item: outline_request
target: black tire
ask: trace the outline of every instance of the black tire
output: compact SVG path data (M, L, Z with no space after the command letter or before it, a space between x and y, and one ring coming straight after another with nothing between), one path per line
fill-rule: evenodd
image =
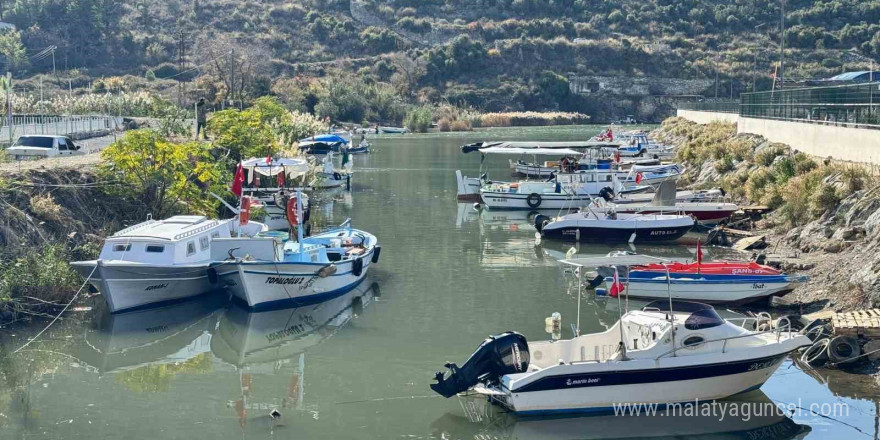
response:
M542 202L542 198L540 194L536 193L530 193L526 200L527 204L530 208L539 208Z
M352 274L357 277L358 277L362 274L363 268L363 262L361 258L355 258L352 262Z
M803 362L813 367L822 367L828 360L827 348L829 344L829 339L821 339L805 350L801 358Z
M342 180L342 176L338 172L334 172L333 175L334 180Z
M543 229L546 224L549 223L549 217L545 215L540 214L535 217L534 223L535 227L538 232L542 232Z
M799 331L803 329L805 325L801 320L799 315L786 315L779 318L776 322L776 326L784 325L786 318L791 330L794 331Z
M215 285L219 282L219 277L217 272L215 268L208 268L206 272L207 272L207 277L209 281L210 284Z
M610 187L603 187L599 192L599 196L605 200L606 201L610 201L614 199L615 193L614 195L614 190Z
M380 254L382 249L380 245L376 245L373 252L374 252L372 257L371 262L375 264L379 262Z
M804 334L806 336L812 341L815 342L821 339L827 338L831 333L825 326L816 326L808 329Z
M861 353L860 347L856 338L849 336L837 336L830 340L827 347L828 359L833 363L837 364L850 362L860 355Z

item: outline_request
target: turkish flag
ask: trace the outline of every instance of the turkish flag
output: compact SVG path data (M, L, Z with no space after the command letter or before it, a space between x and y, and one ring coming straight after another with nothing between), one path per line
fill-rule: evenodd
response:
M624 288L623 284L619 280L618 275L618 271L615 270L612 284L608 292L609 296L613 297L617 297L621 293L623 292Z
M231 187L231 192L237 196L237 197L241 197L242 193L242 187L245 180L243 167L240 162L237 167Z

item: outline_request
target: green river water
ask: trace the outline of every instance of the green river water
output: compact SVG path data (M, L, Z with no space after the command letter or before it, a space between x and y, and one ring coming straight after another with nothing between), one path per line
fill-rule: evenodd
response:
M474 211L470 203L457 203L454 170L476 175L480 155L459 153L458 145L479 140L584 140L599 131L599 127L491 129L464 134L432 134L376 137L372 154L356 157L352 189L316 196L315 220L326 225L352 218L354 226L375 233L383 246L380 263L371 268L367 281L356 291L317 306L250 314L217 295L162 308L110 316L105 313L101 296L85 300L20 353L8 355L47 323L2 331L0 367L0 439L496 439L677 438L808 439L876 438L878 387L870 376L824 371L804 373L786 361L761 391L733 399L733 403L797 405L793 414L726 414L580 417L556 419L514 418L476 398L442 399L427 387L445 361L463 362L486 335L516 329L531 339L545 339L544 318L557 311L563 315L564 338L576 317L576 295L568 291L557 261L571 246L554 243L535 244L535 232L525 214ZM585 332L602 331L617 320L617 304L586 297L582 303L581 329ZM695 239L677 245L637 248L642 253L686 257L693 254ZM491 158L488 163L492 177L509 178L507 159ZM579 254L603 254L621 247L579 246ZM281 415L277 420L268 415L275 408Z

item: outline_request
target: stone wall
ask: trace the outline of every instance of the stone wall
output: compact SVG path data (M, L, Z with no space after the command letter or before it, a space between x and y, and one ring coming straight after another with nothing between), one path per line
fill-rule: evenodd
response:
M573 76L569 77L570 88L573 93L584 94L604 94L638 96L661 95L699 95L715 83L710 79L686 79L616 76Z
M798 150L814 156L823 157L830 157L840 160L865 163L880 164L880 130L847 127L815 123L784 121L739 117L737 127L739 133L747 133L760 135L774 142L785 143Z

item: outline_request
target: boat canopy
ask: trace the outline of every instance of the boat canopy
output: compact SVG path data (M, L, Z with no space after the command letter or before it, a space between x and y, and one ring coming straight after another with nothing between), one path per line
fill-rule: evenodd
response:
M300 142L310 142L315 143L319 142L328 143L339 143L348 144L349 142L348 140L337 134L331 134L323 134L301 139Z
M265 176L274 176L283 172L289 177L297 177L308 172L310 168L308 163L305 159L293 158L288 158L274 159L268 163L266 158L252 158L242 162L242 167L249 172L253 172Z
M492 146L494 147L483 148L478 151L484 154L513 154L520 155L524 154L543 155L564 155L579 156L583 153L572 149L558 148L524 148L512 147Z
M570 141L554 142L532 141L504 141L500 142L484 142L485 146L508 148L539 149L582 149L605 148L618 148L621 144L620 142L606 141Z
M609 266L636 266L654 263L671 263L675 261L673 260L637 254L625 254L621 253L608 255L587 257L575 258L560 260L560 262L569 265L590 268L595 268Z

